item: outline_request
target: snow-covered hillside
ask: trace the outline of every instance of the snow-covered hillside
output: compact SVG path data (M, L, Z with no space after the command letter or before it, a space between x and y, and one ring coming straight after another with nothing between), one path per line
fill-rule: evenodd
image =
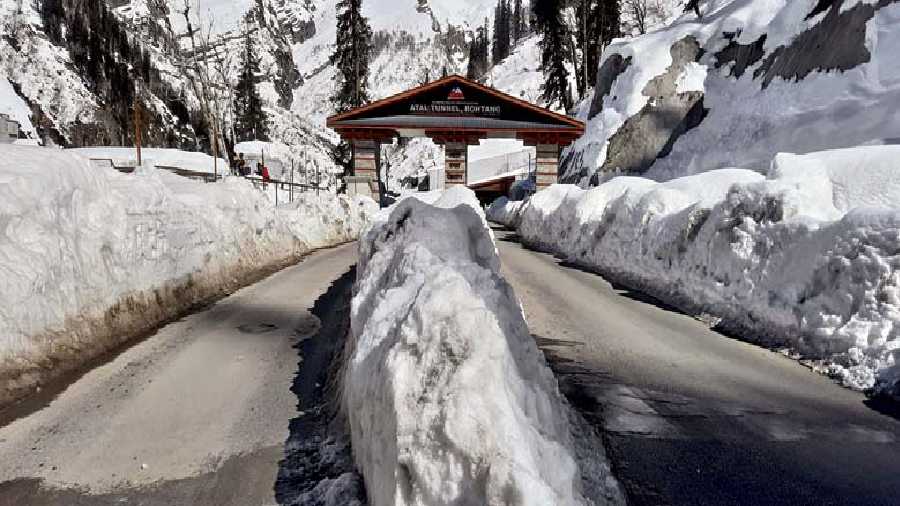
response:
M236 1L130 0L103 3L111 14L103 29L127 33L131 52L146 55L147 69L144 102L147 130L144 135L145 146L210 150L208 126L202 121L202 94L210 93L226 123L231 122L231 93L238 77L244 35L249 33L260 60L259 90L268 116L271 140L291 146L306 159L326 170L332 165L330 150L339 138L324 126L325 118L334 112L329 99L334 89L335 69L329 62L336 40L335 0L242 0ZM96 83L77 67L81 43L71 40L70 29L62 30L59 42L54 42L33 3L13 0L0 0L4 31L10 36L0 38L0 60L12 85L4 94L19 97L16 117L27 116L22 110L32 109L35 128L23 121L27 133L71 146L131 145L131 99L109 94L106 75ZM475 30L493 16L496 0L403 0L371 0L363 4L374 33L374 51L370 66L369 94L376 100L440 77L443 72L466 74L469 43ZM529 37L514 48L513 54L488 74L487 81L503 90L540 103L537 37ZM409 153L404 146L387 154L397 159L395 183L440 160L442 150L426 141L415 141ZM196 72L208 72L216 87L205 89ZM122 54L110 53L109 60L128 62ZM189 37L188 20L195 36ZM143 59L133 66L145 67ZM119 88L132 89L129 82Z
M364 8L375 35L375 55L370 64L369 92L372 99L380 99L439 77L444 68L450 73L465 73L467 60L464 33L480 25L493 9L495 2L488 0L468 0L464 1L432 0L419 7L415 1L372 0L364 3ZM335 69L328 61L333 51L336 36L335 1L322 1L314 18L316 32L312 38L294 46L294 58L301 76L301 83L294 93L295 102L294 111L324 125L324 119L333 112L329 99L334 89L333 81Z
M492 219L517 226L524 240L682 308L751 341L788 350L851 387L861 389L873 388L900 398L900 172L900 146L872 146L799 155L781 154L773 160L768 177L743 169L715 170L658 183L646 178L618 177L587 191L572 185L556 185L537 194L527 203L498 201L488 213Z
M900 3L890 0L770 0L711 0L700 2L702 19L688 12L668 27L634 39L615 42L604 53L594 93L579 106L579 117L588 123L587 134L565 152L564 181L586 185L597 172L600 179L613 172L640 173L659 180L726 167L740 167L763 170L778 151L800 153L869 143L898 142L900 135L900 65L896 64L900 43Z
M36 138L36 131L31 121L31 111L27 104L16 92L12 85L6 77L0 77L0 113L6 114L12 119L18 122L20 126L20 130L33 138Z
M0 404L42 382L49 375L61 373L211 296L236 287L256 273L314 249L355 239L377 205L369 199L351 200L329 194L302 196L291 204L276 207L246 180L231 177L218 184L197 183L159 170L143 168L130 175L91 166L87 159L68 151L47 148L0 146L0 280Z
M33 103L40 111L31 118L35 121L22 122L21 111L15 118L26 125L25 133L37 139L38 133L31 124L43 122L60 130L65 130L64 125L79 123L93 123L98 105L97 99L88 89L85 83L71 71L71 59L65 50L50 43L44 35L41 21L32 2L17 2L9 0L1 0L0 5L0 65L4 74L3 79L11 84L5 87L2 96L5 108L16 102L24 105L29 114L34 114L28 106ZM20 104L16 109L23 111ZM10 90L16 95L11 97Z

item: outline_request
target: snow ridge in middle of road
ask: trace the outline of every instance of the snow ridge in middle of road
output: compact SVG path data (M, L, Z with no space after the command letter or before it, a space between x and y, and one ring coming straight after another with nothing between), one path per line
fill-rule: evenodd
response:
M501 276L499 258L484 218L471 191L459 188L443 193L432 205L411 197L379 217L361 242L356 292L352 307L352 332L345 379L345 408L349 418L356 461L365 478L369 499L376 505L399 504L586 504L571 429L557 383L532 339L513 290Z

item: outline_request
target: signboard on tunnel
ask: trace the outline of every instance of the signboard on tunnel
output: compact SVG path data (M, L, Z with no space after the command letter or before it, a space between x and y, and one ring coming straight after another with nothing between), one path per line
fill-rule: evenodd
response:
M445 100L432 100L427 102L416 100L409 104L409 114L422 115L484 117L489 117L493 118L500 117L503 109L499 103L484 103L484 100L467 100L466 95L460 86L453 86Z
M499 117L503 108L499 105L486 105L475 102L453 101L436 101L428 103L412 103L409 110L410 114L464 116Z

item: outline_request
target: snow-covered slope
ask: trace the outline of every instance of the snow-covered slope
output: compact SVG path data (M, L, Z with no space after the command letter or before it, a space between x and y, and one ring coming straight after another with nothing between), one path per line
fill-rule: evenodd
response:
M219 184L198 183L156 169L141 169L130 175L93 167L87 159L65 150L0 145L0 366L0 403L98 354L213 295L236 286L255 273L313 249L353 240L377 206L370 199L350 200L330 194L305 195L288 205L276 207L246 180L232 177Z
M330 151L339 138L324 126L325 118L334 112L329 100L334 88L334 68L328 63L335 44L335 0L190 0L120 0L105 2L117 23L128 33L133 48L144 50L153 69L144 104L150 125L143 140L147 146L210 150L208 136L201 119L200 81L194 74L194 49L201 64L207 62L212 80L221 86L212 92L227 123L231 123L231 93L237 77L244 34L250 33L260 60L259 88L269 120L271 140L302 150L306 158L326 169L332 165ZM16 32L0 39L0 60L21 101L36 111L33 123L42 127L40 135L71 146L98 145L130 145L130 102L114 98L76 69L74 52L81 47L66 47L70 36L64 30L61 44L52 43L32 2L24 2L21 13L16 14L17 0L0 0L4 32ZM465 74L467 63L467 43L474 31L493 15L495 0L373 0L364 2L364 10L375 33L369 90L375 100L440 77L443 72ZM525 39L511 57L486 78L500 88L530 100L538 100L540 85L537 58L537 38ZM440 149L417 141L409 154L404 147L398 151L397 181L440 159ZM185 7L195 36L193 42L188 35Z
M900 218L900 146L871 146L801 155L778 154L767 177L742 169L716 170L659 183L640 177L618 177L587 191L572 185L556 185L537 194L527 204L499 202L490 209L490 218L515 225L526 242L549 250L698 315L754 342L787 349L855 389L873 388L900 398Z
M369 93L371 99L379 99L400 92L429 80L437 79L444 68L450 73L465 73L466 58L464 32L479 26L492 11L495 3L489 0L431 0L420 8L415 0L372 0L364 3L364 9L375 34L375 56L370 63ZM334 69L328 62L333 50L336 34L335 15L335 1L322 2L314 18L316 33L312 38L294 46L294 58L301 76L302 83L296 90L294 112L321 122L333 112L329 99L334 87L333 83Z
M17 94L7 77L0 77L0 113L6 114L12 119L16 121L20 124L20 130L32 138L36 138L37 133L31 121L31 111L27 103Z
M585 186L599 169L604 174L614 171L645 174L659 180L726 167L745 167L764 171L769 161L778 152L802 153L900 138L900 65L896 65L900 44L900 2L889 0L764 0L709 0L701 3L702 19L689 12L669 26L635 39L615 42L604 53L595 93L580 105L579 116L588 122L587 134L565 153L564 180Z
M544 81L543 73L540 69L540 49L539 44L541 39L540 35L533 35L520 42L514 49L510 56L489 70L485 78L485 83L507 93L533 103L543 104L541 89Z
M501 275L498 254L474 193L460 187L427 195L432 205L412 197L381 213L361 241L356 291L352 306L352 335L348 347L344 399L351 429L354 453L373 505L517 504L524 505L586 505L582 477L575 455L568 412L554 378L530 334L514 291ZM619 503L616 486L606 467L606 475L587 477L605 487L596 504ZM596 462L604 462L604 455L595 455Z
M65 131L65 126L77 123L94 123L98 100L88 89L84 81L72 72L71 58L65 50L50 43L44 35L41 21L32 2L17 2L10 0L0 0L0 68L11 87L4 86L3 97L4 107L10 107L8 100L28 105L35 104L41 112L25 124L45 122L49 126ZM32 127L26 129L26 133L37 139L38 132ZM20 104L16 109L23 110ZM12 90L16 98L10 95Z

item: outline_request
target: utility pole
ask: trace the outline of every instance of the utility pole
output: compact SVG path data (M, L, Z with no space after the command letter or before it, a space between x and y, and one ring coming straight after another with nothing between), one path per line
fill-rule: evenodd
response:
M359 50L358 43L359 37L357 32L356 9L351 9L351 14L352 28L351 32L353 37L352 42L354 48L353 52L355 71L355 86L354 107L359 107L359 89L360 85L359 72Z
M138 166L142 166L142 152L141 154L142 140L141 124L142 118L142 111L139 97L137 97L134 106L134 129L136 153L136 157Z
M582 63L583 76L582 97L586 94L588 87L588 63L589 43L587 23L589 4L589 0L583 0L582 24L583 34L583 65Z
M310 177L309 164L309 160L304 157L303 164L304 173L304 177L306 185L304 188L304 192L310 185Z
M218 180L217 166L218 158L218 126L217 121L213 120L213 153L214 175L214 181Z

